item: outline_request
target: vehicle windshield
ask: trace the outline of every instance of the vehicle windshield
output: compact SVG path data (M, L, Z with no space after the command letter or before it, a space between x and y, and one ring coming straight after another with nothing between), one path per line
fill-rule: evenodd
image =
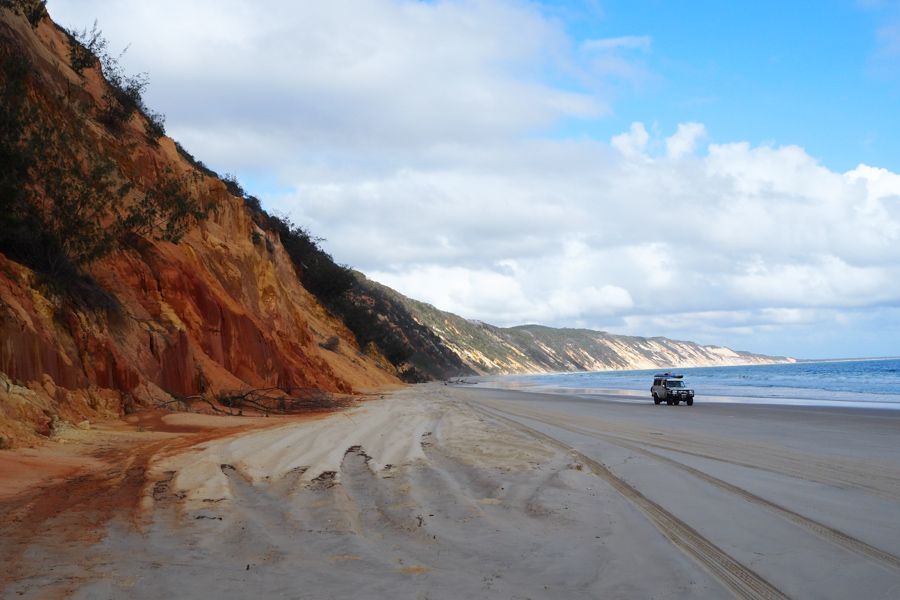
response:
M668 380L666 383L666 387L671 388L681 388L685 387L684 382L680 380Z

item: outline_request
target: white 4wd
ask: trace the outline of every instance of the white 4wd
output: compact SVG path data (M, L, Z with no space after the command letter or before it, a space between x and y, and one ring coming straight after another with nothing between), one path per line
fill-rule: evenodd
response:
M678 405L683 401L687 406L693 406L694 391L686 386L683 380L683 375L674 375L670 373L654 374L654 380L651 389L651 393L655 404L659 405L661 402L665 401L667 405Z

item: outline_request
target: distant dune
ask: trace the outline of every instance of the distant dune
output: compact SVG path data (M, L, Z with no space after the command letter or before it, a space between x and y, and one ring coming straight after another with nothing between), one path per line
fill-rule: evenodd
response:
M711 346L659 337L650 338L620 335L586 329L553 328L539 325L526 325L504 328L465 318L436 308L432 305L408 298L383 285L367 279L363 286L382 293L405 307L416 321L430 329L474 372L480 374L512 374L677 367L716 366L794 362L792 358L761 355L719 346Z

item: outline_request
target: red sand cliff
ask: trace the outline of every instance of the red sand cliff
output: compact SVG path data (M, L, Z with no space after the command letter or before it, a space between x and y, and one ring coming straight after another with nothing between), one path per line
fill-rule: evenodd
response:
M382 357L358 351L351 333L302 287L278 238L256 227L241 199L231 196L220 179L195 173L191 191L204 205L214 207L208 219L193 227L178 244L145 240L91 265L90 274L119 301L120 310L95 312L76 309L43 291L34 272L0 254L0 437L18 444L47 433L54 416L71 422L121 415L130 404L149 405L178 396L272 386L302 386L337 392L349 392L398 382ZM85 82L69 68L66 35L46 17L33 29L23 17L0 8L0 43L15 43L26 49L40 76L61 93L83 95L86 101L99 102L104 85L96 69L87 70ZM151 181L167 170L182 174L196 171L164 136L156 146L146 140L143 117L134 115L122 135L113 136L91 119L81 125L96 136L106 155L114 158L123 174L136 181ZM323 349L319 344L334 335L342 340L336 352Z

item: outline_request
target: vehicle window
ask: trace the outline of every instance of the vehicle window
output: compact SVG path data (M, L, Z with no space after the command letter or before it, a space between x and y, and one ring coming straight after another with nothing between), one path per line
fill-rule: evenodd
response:
M667 382L667 387L672 388L683 388L684 386L683 382L679 380L672 380Z

